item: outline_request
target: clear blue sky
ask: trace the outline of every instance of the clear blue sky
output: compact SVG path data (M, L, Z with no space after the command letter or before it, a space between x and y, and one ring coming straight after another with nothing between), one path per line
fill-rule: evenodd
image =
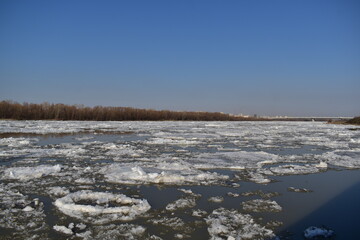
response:
M360 0L216 0L198 0L90 1L86 0L44 1L0 0L0 100L12 100L20 102L82 104L89 106L99 105L178 110L218 111L239 114L310 116L351 116L360 115Z

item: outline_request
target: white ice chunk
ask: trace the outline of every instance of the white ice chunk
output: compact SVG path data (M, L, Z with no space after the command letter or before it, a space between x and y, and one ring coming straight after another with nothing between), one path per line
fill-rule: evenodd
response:
M270 179L266 177L262 174L258 172L249 172L248 175L250 181L260 184L266 184L271 182L271 180Z
M256 212L280 212L282 209L282 207L275 201L259 199L256 199L252 200L246 201L242 203L243 208L245 211Z
M323 228L320 228L312 226L308 228L304 231L304 234L305 238L310 239L320 237L326 238L331 236L335 233L333 232L335 231Z
M288 191L291 192L306 193L312 192L312 190L304 188L298 188L292 187L288 187Z
M330 164L351 169L354 168L360 168L360 151L359 149L355 149L353 150L349 150L345 151L337 150L333 152L328 152L323 154L321 157L323 159L329 164Z
M315 165L305 164L305 165L285 164L286 165L281 165L276 167L272 167L269 169L273 174L278 175L288 175L307 174L315 173L319 172L319 168Z
M187 139L180 137L166 137L164 138L153 138L148 141L146 141L147 144L158 145L162 145L166 144L173 145L194 145L202 143L196 139Z
M71 193L62 198L56 200L54 204L61 211L65 214L88 222L99 223L105 223L116 220L127 221L135 219L137 216L147 212L151 208L147 200L142 200L128 197L122 194L114 194L106 192L95 192L84 190L73 193ZM95 205L76 203L84 200L93 202ZM119 206L111 207L107 206L111 203Z
M34 210L35 209L30 206L26 206L23 210L25 212L29 212Z
M101 169L100 173L103 173L107 181L115 183L128 184L148 184L152 183L159 184L208 184L219 181L228 179L228 176L221 175L216 173L205 172L200 170L192 169L188 166L176 163L171 164L167 163L160 163L153 167L149 167L143 168L137 165L130 166L119 164L113 164L105 167Z
M140 157L143 153L144 155L144 151L140 149L136 149L136 148L130 145L117 145L113 143L109 143L102 146L106 151L107 149L106 155L109 156L117 157L119 156L123 156Z
M94 179L86 178L78 178L80 179L76 179L75 182L75 183L82 184L86 184L90 185L95 183L95 180Z
M166 210L171 211L175 211L181 209L188 208L192 208L196 206L196 203L194 198L181 198L177 200L171 203L170 203L166 206Z
M182 188L178 189L178 190L194 198L200 198L201 196L201 194L194 193L191 189L185 189Z
M205 219L208 226L208 231L212 240L223 239L264 239L274 237L274 233L270 230L264 227L257 224L251 216L247 214L242 214L235 210L231 210L220 208L215 210Z
M197 158L191 160L191 162L196 168L203 169L214 169L218 168L223 169L236 169L238 170L250 168L258 168L266 164L273 163L277 161L279 157L277 155L264 152L255 152L238 151L234 152L226 152L208 153L204 153L200 154Z
M327 168L328 166L329 165L325 162L321 161L320 163L315 165L315 167L320 168Z
M16 138L10 137L8 138L0 138L0 146L5 146L13 148L16 147L23 147L31 144L32 142L37 141L37 139L31 138Z
M68 235L73 235L73 231L65 226L54 225L53 228L54 230L62 233Z
M207 215L207 212L203 210L197 209L198 210L193 210L192 215L192 216L197 217L203 217Z
M235 198L240 196L240 194L231 192L228 192L227 195L231 197L234 197Z
M132 224L103 224L105 225L93 226L92 228L93 230L92 235L90 231L85 232L81 237L85 239L98 240L102 240L109 239L107 240L117 239L132 240L145 239L144 234L146 230L143 226L136 225ZM78 233L77 236L79 236Z
M51 196L52 195L56 197L61 197L66 195L70 193L70 192L67 188L63 187L56 186L54 187L49 187L48 192L49 192Z
M154 225L157 226L163 226L168 227L177 231L188 232L189 230L189 228L188 228L183 220L177 217L163 217L159 219L151 219L149 222Z
M216 203L220 203L224 201L224 198L220 196L216 196L208 198L208 201L211 202Z
M84 230L87 226L85 224L81 223L77 224L76 223L76 227L80 230Z
M36 178L40 178L44 176L51 175L52 175L61 171L62 166L58 164L53 166L47 165L41 165L33 167L14 167L5 169L3 177L3 179L17 179L23 181L25 181Z

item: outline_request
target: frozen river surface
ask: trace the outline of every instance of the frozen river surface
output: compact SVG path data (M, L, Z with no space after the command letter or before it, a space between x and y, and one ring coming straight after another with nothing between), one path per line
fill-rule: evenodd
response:
M360 211L358 204L360 200L360 132L358 127L308 122L72 122L50 121L0 121L0 239L303 239L319 235L331 239L360 239L356 229L360 228L358 218Z

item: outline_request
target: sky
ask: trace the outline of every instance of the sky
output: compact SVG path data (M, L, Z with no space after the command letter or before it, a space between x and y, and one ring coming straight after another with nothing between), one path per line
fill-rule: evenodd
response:
M121 106L182 111L206 111L265 116L360 116L360 1L356 0L155 0L102 1L82 0L31 0L0 0L0 100L11 100L19 102L81 104L88 106Z

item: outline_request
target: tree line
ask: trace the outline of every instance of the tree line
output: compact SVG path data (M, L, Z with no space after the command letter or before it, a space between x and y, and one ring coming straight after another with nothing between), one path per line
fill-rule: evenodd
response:
M355 117L345 122L348 124L360 125L360 116L356 117Z
M27 120L72 120L95 121L163 121L167 120L178 121L229 121L256 120L249 118L243 117L217 112L198 112L176 111L145 109L140 109L128 107L105 107L103 106L87 107L80 105L51 104L46 102L41 104L27 103L20 103L12 101L0 101L0 119Z

